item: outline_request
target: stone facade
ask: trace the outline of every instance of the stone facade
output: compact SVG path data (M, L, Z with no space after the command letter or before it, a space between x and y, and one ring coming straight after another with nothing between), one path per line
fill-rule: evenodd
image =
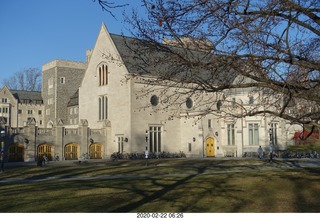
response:
M10 127L20 127L20 128L24 127L31 118L35 118L38 123L39 127L42 127L44 119L44 107L42 103L41 93L39 92L22 91L16 90L9 90L5 85L0 92L0 117L4 119L3 125Z
M45 114L46 116L44 122L47 128L57 123L58 119L62 120L65 125L70 124L70 119L67 118L69 114L67 110L67 106L70 99L77 91L79 87L88 63L75 62L71 61L59 60L55 60L44 65L42 69L43 76L42 77L42 96L44 104L46 110Z
M193 102L192 97L185 102L187 95L178 108L174 108L176 116L172 116L172 110L162 110L161 101L154 102L159 96L160 85L147 95L140 95L147 85L141 80L130 76L135 69L126 64L122 49L120 36L109 34L106 27L102 25L93 50L87 50L87 63L83 63L59 60L55 60L43 66L42 95L43 103L32 110L43 112L22 125L18 118L10 120L10 123L2 124L2 128L6 130L5 144L4 148L8 153L7 160L12 161L33 161L45 154L52 160L58 155L63 160L76 160L87 154L93 159L108 159L113 152L130 153L142 153L147 149L152 152L177 152L182 151L189 157L222 157L226 156L241 157L248 152L256 152L260 144L268 152L270 143L269 130L273 130L273 143L279 149L283 149L292 142L290 138L299 127L279 118L275 118L267 115L242 118L223 117L210 114L200 117L192 104L202 104ZM248 96L249 90L237 90L232 92L231 98L235 101L240 101L246 107L251 107L252 101ZM9 102L17 105L16 99L12 96ZM6 87L1 90L11 93ZM226 103L223 107L233 107ZM26 110L27 104L20 107ZM175 91L169 88L168 93Z

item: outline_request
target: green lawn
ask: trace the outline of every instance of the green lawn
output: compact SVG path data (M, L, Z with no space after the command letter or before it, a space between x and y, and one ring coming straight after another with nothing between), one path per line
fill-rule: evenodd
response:
M278 161L272 164L257 160L204 160L178 159L176 160L164 160L150 161L149 166L145 167L143 161L108 162L83 165L51 165L44 167L27 166L10 168L4 173L0 174L0 212L192 212L196 213L201 212L320 212L320 167L304 168L294 167L297 163L289 161ZM12 180L17 178L17 181L5 182L2 180ZM25 181L18 181L20 179L25 179Z

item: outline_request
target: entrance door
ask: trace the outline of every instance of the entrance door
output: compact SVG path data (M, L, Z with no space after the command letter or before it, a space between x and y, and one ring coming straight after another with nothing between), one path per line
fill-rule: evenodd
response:
M214 143L214 138L210 137L206 139L206 155L207 157L211 157L215 156Z
M24 161L24 146L19 144L14 144L16 145L11 145L9 148L8 161L12 161L15 162L20 161Z
M74 160L78 159L78 144L72 143L68 144L65 147L65 159L68 160Z
M41 144L40 146L39 144L38 151L38 160L42 158L44 154L45 155L47 156L45 157L49 158L47 159L51 161L52 159L53 146L49 144Z
M93 143L95 144L91 144L89 148L89 153L90 159L102 159L102 144L101 144Z

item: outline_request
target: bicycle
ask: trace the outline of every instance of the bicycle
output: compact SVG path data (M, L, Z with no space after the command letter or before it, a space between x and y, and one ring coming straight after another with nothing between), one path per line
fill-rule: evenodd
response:
M60 158L58 154L55 154L54 159L54 161L60 161Z

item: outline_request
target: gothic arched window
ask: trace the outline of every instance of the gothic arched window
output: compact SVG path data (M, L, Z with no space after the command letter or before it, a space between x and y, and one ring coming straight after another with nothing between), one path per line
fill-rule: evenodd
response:
M107 65L103 64L100 66L99 66L98 70L98 74L99 86L107 85L108 83L108 69Z

